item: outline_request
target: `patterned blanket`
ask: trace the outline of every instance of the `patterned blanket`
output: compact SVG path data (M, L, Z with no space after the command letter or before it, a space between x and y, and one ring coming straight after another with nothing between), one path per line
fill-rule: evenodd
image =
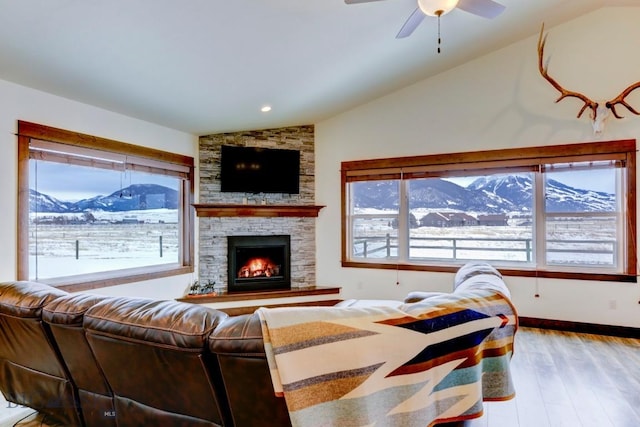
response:
M513 340L517 325L515 310L508 299L499 292L479 289L437 296L421 302L402 305L398 308L380 306L362 307L300 307L259 309L268 361L276 395L284 395L293 426L307 427L334 426L339 427L374 426L426 427L437 421L458 421L482 416L484 400L508 400L514 396L509 364L513 351Z

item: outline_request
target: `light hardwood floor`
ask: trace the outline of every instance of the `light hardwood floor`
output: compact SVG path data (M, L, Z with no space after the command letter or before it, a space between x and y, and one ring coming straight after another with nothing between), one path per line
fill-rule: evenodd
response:
M517 396L511 401L486 403L484 417L460 424L467 427L640 427L640 340L579 333L574 333L521 327L516 334L515 349L511 367Z

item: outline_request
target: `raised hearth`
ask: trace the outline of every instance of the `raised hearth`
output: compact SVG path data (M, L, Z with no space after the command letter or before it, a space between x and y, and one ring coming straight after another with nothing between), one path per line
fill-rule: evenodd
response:
M204 304L254 300L259 300L280 298L305 297L334 294L339 295L341 287L332 287L312 286L310 287L295 287L287 290L263 291L255 291L239 293L215 292L209 294L195 295L189 295L176 299L179 301Z
M254 313L259 307L266 307L271 308L280 307L303 306L332 306L343 300L339 299L340 287L326 287L312 286L303 288L299 287L288 290L280 290L264 292L259 291L253 292L234 293L218 292L212 294L200 295L192 295L177 299L179 301L198 304L206 304L224 312L231 316ZM268 299L277 299L278 303L272 304L268 303ZM246 301L256 301L256 305L246 305ZM335 297L332 299L325 299L331 295ZM291 302L283 302L289 300ZM302 298L306 300L299 300Z

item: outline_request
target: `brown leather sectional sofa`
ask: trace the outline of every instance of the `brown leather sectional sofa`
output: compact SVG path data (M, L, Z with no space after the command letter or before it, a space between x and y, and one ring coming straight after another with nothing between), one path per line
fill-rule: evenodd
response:
M30 407L42 414L47 425L73 426L275 426L286 426L290 423L284 400L274 395L265 358L259 322L251 316L229 317L221 311L188 303L124 297L109 297L86 294L69 294L44 284L23 281L0 284L0 389L8 401Z
M219 310L182 302L126 297L108 297L83 293L71 294L41 283L19 281L0 284L0 389L7 401L33 408L46 425L70 427L152 426L227 427L290 427L291 423L285 400L275 396L265 352L260 318L256 313L232 317ZM497 271L486 265L467 265L458 270L454 282L454 293L477 285L475 278L486 288L493 289L507 296L509 292ZM404 302L422 301L440 295L436 293L412 292ZM337 304L344 307L367 304L367 300L348 300ZM369 300L375 305L381 301Z

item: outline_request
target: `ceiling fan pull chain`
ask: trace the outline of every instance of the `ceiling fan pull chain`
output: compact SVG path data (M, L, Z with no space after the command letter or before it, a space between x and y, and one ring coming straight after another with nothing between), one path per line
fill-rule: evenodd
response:
M441 14L439 14L437 15L438 25L438 39L437 41L438 45L437 49L437 53L440 54L441 50L440 46L441 44L441 39L440 22Z

